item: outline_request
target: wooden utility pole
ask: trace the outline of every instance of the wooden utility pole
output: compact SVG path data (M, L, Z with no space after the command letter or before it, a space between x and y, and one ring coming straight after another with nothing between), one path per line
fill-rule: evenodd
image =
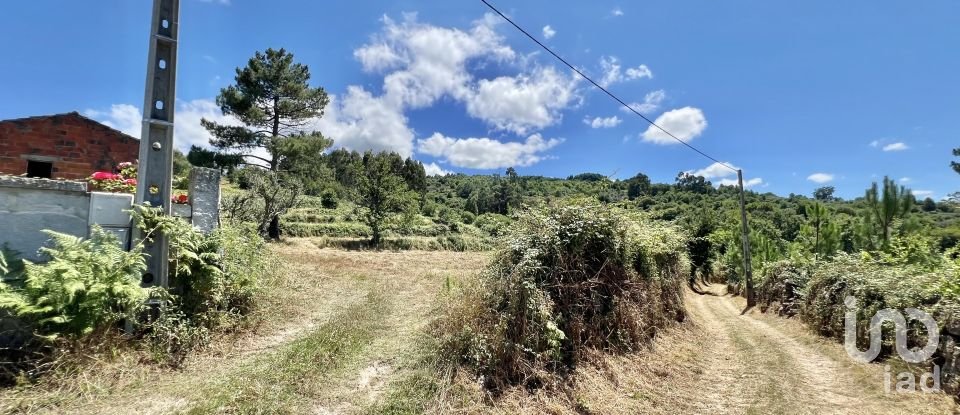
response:
M143 112L143 119L140 144L136 200L138 204L148 203L153 207L160 207L167 216L171 213L174 115L179 6L179 0L153 0L153 6ZM168 265L169 245L168 238L162 234L153 236L152 242L144 244L144 251L147 255L147 269L142 276L141 285L168 287ZM138 240L145 235L135 234Z
M742 170L737 169L740 193L739 196L739 202L741 218L743 258L744 262L744 273L746 292L747 306L751 307L755 305L755 300L752 273L752 263L749 230L745 208L745 192L743 183Z

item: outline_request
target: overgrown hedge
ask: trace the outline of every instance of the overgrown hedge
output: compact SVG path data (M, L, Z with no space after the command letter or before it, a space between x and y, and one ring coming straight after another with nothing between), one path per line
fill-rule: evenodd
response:
M508 231L495 258L477 283L450 299L433 329L440 342L440 353L448 362L465 367L483 379L486 387L495 391L513 385L532 387L554 384L585 358L587 350L610 352L628 352L649 341L659 329L684 318L681 290L689 270L682 234L666 226L632 221L615 209L594 204L573 204L564 206L551 206L524 212Z

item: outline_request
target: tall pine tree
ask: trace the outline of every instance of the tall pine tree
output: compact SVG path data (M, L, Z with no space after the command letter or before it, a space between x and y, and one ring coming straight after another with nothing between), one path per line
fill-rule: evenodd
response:
M216 100L224 114L235 116L244 126L224 125L203 118L202 124L214 137L210 144L224 152L242 155L246 164L255 165L274 171L280 171L286 158L295 157L301 160L320 160L320 154L333 143L317 131L309 132L304 131L311 121L322 116L329 99L323 88L309 86L310 75L308 67L293 60L294 55L283 49L278 50L270 49L257 53L249 61L246 67L236 69L235 84L222 89ZM304 157L304 149L309 151L317 157Z

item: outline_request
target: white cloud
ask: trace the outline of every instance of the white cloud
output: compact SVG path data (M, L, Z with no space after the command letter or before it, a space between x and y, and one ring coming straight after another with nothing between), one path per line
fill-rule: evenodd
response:
M597 117L593 118L592 120L588 117L584 119L584 123L590 126L595 129L600 128L611 128L617 126L623 121L616 116L606 117L607 118Z
M904 184L911 182L913 180L909 177L903 177L899 179L899 183Z
M645 78L649 79L653 77L652 71L644 64L642 64L635 68L629 68L625 71L626 79L629 80Z
M223 5L229 5L231 4L231 0L200 0L201 2L208 3L215 3Z
M707 122L703 113L700 109L691 107L684 107L682 108L669 111L662 114L655 120L655 124L659 125L679 139L685 142L688 142L702 134L707 126ZM677 144L677 141L661 130L651 125L641 136L643 141L658 144Z
M624 13L618 6L611 11L611 15L619 17L624 15Z
M556 31L549 25L547 25L543 27L542 32L544 38L546 39L550 39L556 35Z
M808 176L807 180L817 183L824 184L822 183L827 183L834 180L834 175L827 173L815 173Z
M424 165L425 173L429 176L443 176L453 174L453 172L444 169L435 163L426 163Z
M468 30L440 27L417 22L415 14L406 14L400 23L384 15L382 30L371 38L369 43L357 49L353 54L367 72L384 73L383 94L375 97L356 86L346 94L339 112L332 111L320 122L321 130L334 138L336 143L362 149L359 145L387 146L402 153L409 153L413 147L413 132L406 124L405 110L432 106L441 97L449 97L464 104L470 116L481 120L495 128L524 135L561 121L561 110L580 104L576 92L577 78L559 73L551 67L530 69L493 29L499 21L494 15L487 14ZM471 62L502 63L522 69L517 74L477 80L468 68ZM372 112L381 115L386 120L371 119Z
M600 66L602 75L598 83L603 87L607 87L616 83L626 81L645 78L653 78L652 71L644 63L636 67L627 68L624 72L618 58L614 56L602 56L600 60Z
M728 177L736 174L736 170L732 170L726 166L729 166L734 169L739 170L739 167L735 166L729 162L725 162L722 164L718 162L715 162L705 168L691 172L694 176L702 176L707 179L711 179Z
M479 169L491 169L518 166L528 166L540 161L545 157L541 153L559 144L564 140L554 138L544 140L540 134L532 134L523 142L503 142L488 138L466 138L462 139L447 137L439 133L434 133L430 138L418 140L418 151L422 153L437 157L441 157L454 166Z
M740 168L729 162L715 162L710 165L702 169L694 171L688 171L688 173L698 176L702 176L708 180L712 180L716 186L739 186L739 182L736 176L737 172ZM758 177L753 178L749 178L744 181L744 187L748 188L764 184L763 178Z
M393 151L405 157L412 155L414 132L407 124L407 119L401 110L388 104L380 97L376 97L359 86L350 86L343 97L332 96L324 117L316 121L311 127L321 131L326 136L333 139L336 146L359 151L371 150L378 151Z
M872 147L878 147L880 145L880 141L878 140L873 140L869 145Z
M468 114L484 121L497 129L510 131L523 135L535 129L541 129L560 121L562 117L560 111L579 102L575 90L577 78L561 74L552 68L536 68L532 74L521 74L513 77L503 76L490 80L479 80L475 91L465 100Z
M207 148L212 137L206 129L200 124L200 120L204 118L224 125L240 125L239 121L231 116L225 116L213 100L198 99L190 101L178 101L175 110L174 145L183 152L188 151L191 145ZM138 107L128 104L113 104L109 111L87 110L83 113L89 117L96 119L104 124L137 138L141 137L142 116Z
M893 143L885 145L882 149L882 150L886 152L895 151L901 151L909 149L909 146L902 142L895 142L897 143Z
M141 130L143 119L139 108L129 104L113 104L109 110L105 111L90 109L84 110L84 115L90 118L95 119L108 126L129 135L137 138L141 138Z
M362 47L354 51L354 57L359 60L364 71L369 72L378 72L394 68L398 66L403 62L403 58L391 47L382 43Z
M660 105L666 99L666 94L664 90L656 90L646 94L642 103L635 102L628 104L629 107L643 114L651 113L659 109ZM621 110L625 112L631 112L626 108L621 107Z
M934 191L930 190L911 190L911 194L912 193L914 197L923 199L928 197L933 198L934 194Z
M744 181L744 188L749 188L764 184L763 178L756 177L758 178L751 178ZM718 186L739 186L739 179L731 178L720 179L716 184Z

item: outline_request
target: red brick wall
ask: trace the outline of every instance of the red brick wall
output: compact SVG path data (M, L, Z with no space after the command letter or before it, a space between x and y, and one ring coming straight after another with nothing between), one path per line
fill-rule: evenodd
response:
M53 177L67 179L84 179L95 171L112 171L118 163L128 161L133 162L137 161L139 150L139 140L76 113L34 117L14 120L0 121L0 174L21 175L25 173L27 168L27 160L22 156L38 156L53 157Z

